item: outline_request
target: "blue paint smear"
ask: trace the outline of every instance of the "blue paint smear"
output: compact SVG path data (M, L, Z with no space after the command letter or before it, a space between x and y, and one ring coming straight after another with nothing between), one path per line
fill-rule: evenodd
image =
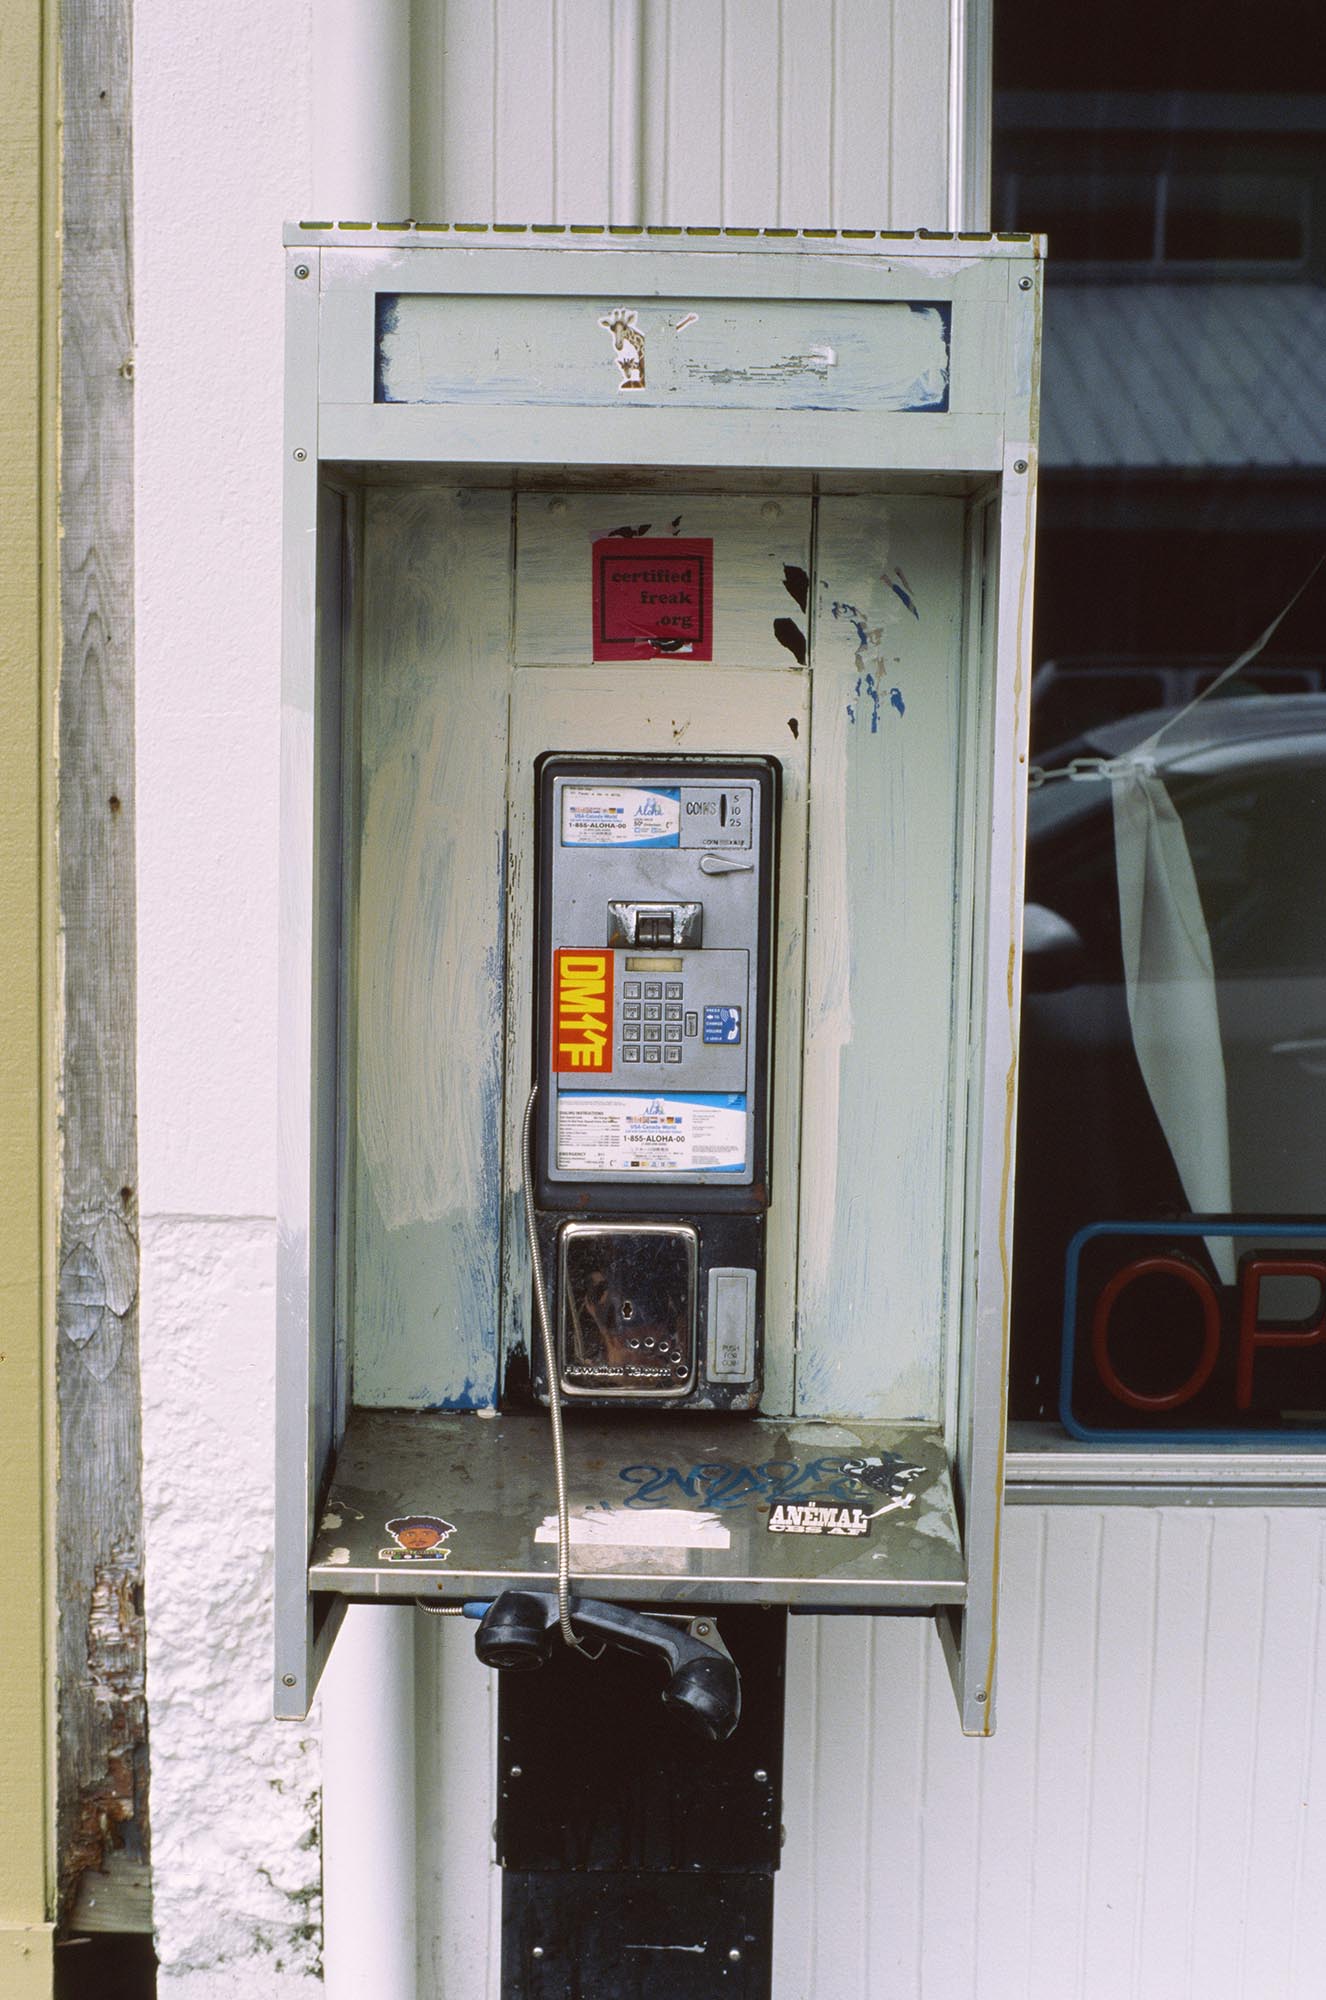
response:
M859 648L863 650L869 645L869 636L863 613L854 605L846 602L834 601L830 606L831 615L836 618L845 618L852 626L857 638Z
M952 332L952 307L950 302L924 302L908 301L909 310L922 316L933 315L939 319L945 355L941 391L939 395L919 407L938 413L947 413L949 409L951 350Z
M895 595L919 622L920 615L918 608L910 595L902 585L891 578L886 577L885 580Z
M832 617L846 619L851 625L857 639L858 665L863 665L853 688L856 700L846 702L846 713L849 723L855 724L858 717L858 702L869 703L870 733L878 733L882 699L886 693L890 705L900 717L905 715L905 703L901 688L895 686L885 687L874 671L864 668L861 657L871 647L871 636L860 608L845 601L834 600L829 607ZM904 589L887 578L895 592L919 619L919 614Z
M438 1412L470 1412L496 1407L496 1381L486 1387L475 1383L472 1378L468 1377L456 1393L428 1403L424 1407L428 1410Z
M387 377L385 346L388 338L396 331L399 318L399 294L384 293L375 295L375 366L374 401L380 403L402 400L392 394Z

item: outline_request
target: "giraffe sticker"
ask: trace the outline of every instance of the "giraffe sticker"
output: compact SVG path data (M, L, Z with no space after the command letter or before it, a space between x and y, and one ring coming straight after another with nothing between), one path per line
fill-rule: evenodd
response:
M598 324L612 336L617 364L622 375L618 385L620 391L645 389L645 337L638 325L636 310L616 307L606 316L599 319Z

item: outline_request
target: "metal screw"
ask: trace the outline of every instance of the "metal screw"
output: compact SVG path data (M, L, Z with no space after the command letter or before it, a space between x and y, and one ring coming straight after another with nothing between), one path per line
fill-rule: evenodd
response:
M763 1784L768 1782L768 1774L766 1770L759 1768L754 1771L753 1775L754 1781L758 1784Z
M306 448L296 448L292 455L295 462L302 463L306 461L308 454Z
M523 1774L523 1767L516 1765L511 1765L509 1775L513 1778L520 1778Z
M544 1955L544 1948L540 1945L535 1945L532 1949L532 1957L536 1959L542 1959Z
M1032 278L1024 276L1019 281L1019 289L1023 291L1029 291L1032 287Z
M310 274L309 266L305 264L300 264L295 267L294 275L298 280L306 280ZM1029 281L1024 281L1024 284Z
M701 1621L696 1624L694 1629L696 1636L705 1637L709 1635L711 1628L708 1622Z
M292 1688L296 1686L296 1675L289 1673L282 1675L282 1685L288 1688Z
M983 1689L976 1690L975 1699L978 1704L984 1704L988 1698L987 1690Z
M1025 474L1028 469L1028 462L1024 459L1019 459L1014 462L1014 472L1020 474Z
M729 1961L739 1961L742 1956L740 1948L734 1946L729 1949L728 1955Z

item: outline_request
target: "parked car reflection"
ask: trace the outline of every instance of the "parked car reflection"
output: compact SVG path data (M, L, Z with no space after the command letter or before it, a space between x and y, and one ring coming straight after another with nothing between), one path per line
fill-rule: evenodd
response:
M1153 759L1184 825L1210 936L1227 1077L1232 1205L1238 1211L1287 1219L1322 1213L1326 1170L1326 695L1233 695L1204 702L1163 736ZM1065 1248L1076 1229L1094 1221L1162 1219L1187 1213L1185 1196L1133 1052L1124 985L1110 783L1098 776L1045 782L1030 798L1014 1295L1013 1416L1053 1418L1056 1409ZM1152 710L1088 733L1036 760L1047 771L1081 757L1119 758L1180 712Z

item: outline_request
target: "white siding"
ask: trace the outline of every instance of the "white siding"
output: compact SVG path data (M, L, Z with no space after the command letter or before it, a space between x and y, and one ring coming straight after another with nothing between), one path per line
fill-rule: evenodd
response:
M943 229L947 212L950 29L948 0L645 0L639 76L631 77L621 49L635 9L621 0L434 0L415 7L412 51L414 212L419 221L604 222L694 225ZM632 149L624 137L639 106L644 144ZM628 202L631 158L638 151L641 183Z
M948 1681L932 1632L918 1623L819 1622L796 1631L791 1672L784 1808L788 1836L776 1900L778 2000L861 2000L885 1990L898 2000L1298 2000L1320 1995L1325 1892L1316 1856L1326 1815L1313 1785L1322 1755L1314 1695L1322 1614L1323 1517L1317 1511L1016 1508L1007 1516L998 1735L986 1744L957 1736Z
M985 1743L959 1735L947 1671L928 1621L792 1620L783 1815L788 1835L776 1888L775 2000L1110 2000L1320 2000L1326 1922L1324 1729L1317 1718L1326 1516L1305 1508L1147 1509L1015 1507L1006 1518L998 1735ZM475 1864L490 1849L492 1719L468 1632L420 1619L427 1707L418 1714L428 1780L420 1789L420 2000L472 2000L497 1993L495 1906L501 1878Z

